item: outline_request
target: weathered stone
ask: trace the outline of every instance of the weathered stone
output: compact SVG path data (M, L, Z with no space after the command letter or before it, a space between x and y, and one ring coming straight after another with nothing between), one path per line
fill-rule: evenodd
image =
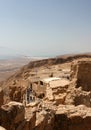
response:
M0 109L0 124L8 130L15 130L16 127L17 129L18 124L24 120L25 111L24 107L21 103L15 102L11 102L7 104L2 106Z
M91 85L90 87L91 81L90 82L91 73L91 60L89 61L75 61L72 65L71 70L71 83L68 77L65 78L64 74L69 74L70 72L69 70L67 73L67 70L62 70L63 77L59 78L54 77L46 79L47 83L42 85L42 82L38 83L34 82L35 86L37 85L37 89L35 89L34 97L36 95L35 102L31 102L30 101L28 105L25 104L25 109L24 111L24 106L22 107L21 108L22 104L16 103L17 102L7 104L3 106L1 106L0 111L0 124L8 130L91 130L91 108L88 107L91 107ZM22 102L24 97L23 94L26 96L26 92L27 86L31 85L33 87L29 82L29 85L21 86L25 83L22 82L24 81L19 79L16 81L20 80L18 85L17 82L13 82L12 84L8 85L9 87L10 100L14 100L17 101ZM29 72L25 71L23 74L27 79L30 75L32 70L29 70ZM42 99L38 100L36 100L38 97ZM35 80L36 80L35 77L31 77ZM30 76L30 82L31 81L32 81ZM28 99L26 98L24 98L24 99ZM85 105L80 105L83 104Z
M36 118L36 112L33 108L32 110L31 107L30 108L26 108L25 118L26 122L24 126L23 130L33 130L34 126L35 128Z
M75 80L75 83L76 87L82 87L84 91L85 89L87 91L91 90L91 61L76 61L78 62L73 62L72 66L71 67L71 80Z
M39 113L37 113L37 118L36 123L35 130L53 130L54 124L54 114L50 112L47 112L43 110L44 111L42 111Z
M64 104L65 100L67 94L65 93L63 94L59 94L55 96L56 105L63 104Z
M50 82L49 86L47 86L46 91L46 98L50 101L56 101L56 103L57 105L62 104L64 104L66 95L66 93L69 83L69 81L65 79L58 79L58 80Z
M0 88L0 106L3 104L4 100L3 98L4 96L3 90Z
M91 109L91 108L88 108L83 105L78 106L76 107L72 105L60 105L58 108L57 112L56 110L55 121L55 125L54 130L74 130L72 129L77 130L90 130L91 128L91 114L88 116L88 113L91 113Z

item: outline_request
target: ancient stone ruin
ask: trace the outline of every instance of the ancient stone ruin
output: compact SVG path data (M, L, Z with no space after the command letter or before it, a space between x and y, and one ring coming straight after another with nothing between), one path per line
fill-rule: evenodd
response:
M3 97L1 100L2 101L0 109L0 125L3 127L2 130L5 128L7 130L91 130L91 78L91 61L85 60L78 60L74 62L72 62L70 74L70 79L60 78L51 77L40 80L36 83L37 82L31 82L32 86L31 89L27 87L24 91L26 95L25 96L28 102L25 106L21 100L17 101L19 102L15 102L13 98L13 100L6 104L2 105L3 101ZM37 92L39 93L43 92L43 97L38 96ZM31 101L31 97L32 97L35 96L35 100ZM40 91L38 91L38 86ZM21 88L21 94L22 92L23 88L22 90ZM13 97L13 94L11 93L12 97ZM18 98L16 96L16 99L20 99ZM3 94L1 90L1 94ZM44 86L44 91L43 89ZM34 96L33 94L34 91Z
M82 87L82 89L86 91L90 91L91 89L91 61L77 61L78 62L74 62L72 65L72 69L71 78L72 81L74 78L76 85L76 87Z

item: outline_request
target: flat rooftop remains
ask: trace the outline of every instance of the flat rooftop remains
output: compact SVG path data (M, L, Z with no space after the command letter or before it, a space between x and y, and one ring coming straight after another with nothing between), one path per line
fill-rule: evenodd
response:
M62 79L58 77L52 77L50 78L45 78L41 80L42 82L47 83L48 83L52 81L56 81Z

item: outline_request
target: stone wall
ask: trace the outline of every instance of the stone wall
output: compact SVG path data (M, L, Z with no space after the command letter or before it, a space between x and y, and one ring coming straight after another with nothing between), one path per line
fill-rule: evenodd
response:
M91 90L91 61L76 61L78 62L74 62L71 67L71 80L73 80L74 78L76 85L76 87L82 87L83 90L87 91Z

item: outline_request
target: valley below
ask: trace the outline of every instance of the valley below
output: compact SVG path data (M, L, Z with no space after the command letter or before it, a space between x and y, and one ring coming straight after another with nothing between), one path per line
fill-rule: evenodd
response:
M5 80L15 73L17 71L23 66L31 61L35 60L35 59L28 57L30 58L26 57L18 57L20 58L16 57L18 58L6 59L0 59L0 81L4 81Z

